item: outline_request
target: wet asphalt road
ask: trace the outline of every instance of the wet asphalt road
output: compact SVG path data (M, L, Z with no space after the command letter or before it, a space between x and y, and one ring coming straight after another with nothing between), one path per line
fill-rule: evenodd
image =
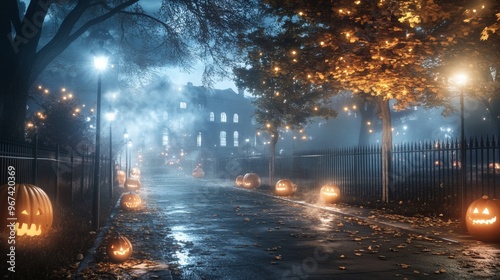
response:
M164 174L148 174L143 177L143 189L150 205L162 209L168 229L164 237L175 245L166 250L166 259L171 263L178 264L181 272L175 279L379 279L500 279L500 252L498 244L488 245L475 242L460 244L434 239L388 227L369 223L363 219L337 214L266 196L253 191L236 188L231 181L212 180Z

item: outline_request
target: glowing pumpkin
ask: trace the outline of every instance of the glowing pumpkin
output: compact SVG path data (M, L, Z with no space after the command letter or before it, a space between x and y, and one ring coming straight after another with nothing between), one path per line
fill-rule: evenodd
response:
M242 187L243 185L243 180L244 176L242 175L238 175L235 180L235 185L239 187Z
M339 199L340 195L340 190L337 186L333 185L323 185L320 191L320 199L325 202L328 203L333 203Z
M206 175L205 174L202 168L198 165L199 166L196 166L192 173L192 176L196 178L202 178Z
M53 210L51 202L47 194L40 188L36 186L28 184L15 184L12 186L6 185L0 186L0 198L0 218L3 224L1 231L8 234L15 231L18 236L26 235L29 236L35 236L40 235L50 228L53 222Z
M466 226L468 231L471 236L479 240L493 242L500 241L500 204L499 200L493 199L489 199L487 195L472 202L469 206L466 213Z
M139 195L134 193L125 193L127 194L123 194L120 200L120 207L124 210L135 210L140 208L142 204L142 201Z
M275 191L276 195L281 196L287 196L291 195L296 192L297 188L297 184L296 186L291 180L287 179L280 179L275 185Z
M118 233L110 238L108 241L107 248L106 252L111 261L116 262L122 262L128 259L132 255L133 251L133 247L129 239L122 235Z
M258 188L261 184L261 180L259 176L255 173L248 173L244 175L243 180L243 187L251 189L254 188Z
M139 179L140 177L141 172L140 171L138 168L134 167L135 168L131 168L130 173L130 175L131 177Z
M116 179L118 183L119 186L122 187L123 187L126 179L126 175L125 171L119 170L118 170L116 175Z
M139 179L131 177L127 179L124 184L124 188L129 191L136 191L140 189L141 187L141 183Z

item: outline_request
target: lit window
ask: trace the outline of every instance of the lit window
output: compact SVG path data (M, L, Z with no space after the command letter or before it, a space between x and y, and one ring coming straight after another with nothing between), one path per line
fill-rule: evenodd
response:
M197 147L201 147L202 143L202 135L200 131L197 137Z
M211 122L213 122L215 120L215 116L213 112L210 112L210 113L209 117Z
M234 123L238 123L239 119L239 118L238 114L234 114L233 117L233 121Z
M220 134L220 145L221 147L225 147L226 145L226 133L225 131L221 131Z
M222 112L221 115L221 122L227 122L227 118L226 113Z
M187 103L185 102L180 102L180 108L185 109L187 108Z
M239 134L236 130L233 134L234 143L234 147L238 147L239 145Z

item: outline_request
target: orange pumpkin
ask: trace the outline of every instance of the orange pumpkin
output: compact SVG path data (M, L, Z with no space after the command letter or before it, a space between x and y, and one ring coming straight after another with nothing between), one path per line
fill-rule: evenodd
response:
M255 173L248 173L244 175L243 180L243 187L250 189L257 188L261 185L261 180L259 176Z
M297 189L297 185L294 184L291 180L287 179L280 179L275 185L275 191L276 195L281 196L289 196L295 193Z
M134 210L139 209L142 205L142 201L139 195L134 193L125 193L127 194L123 194L120 200L120 207L124 210Z
M192 173L192 176L196 178L202 178L206 175L205 174L202 168L198 165L199 166L196 166Z
M0 187L0 215L0 219L4 225L0 231L9 234L15 230L17 236L25 235L30 236L35 236L40 235L51 227L53 222L53 210L51 202L47 194L39 187L29 184L7 184ZM10 220L10 218L15 218L15 220Z
M483 196L483 197L472 202L467 209L465 220L467 229L470 235L478 240L492 242L500 241L500 201L495 199L491 199L487 196Z
M138 191L141 187L141 183L139 179L138 178L130 177L125 181L124 186L124 188L129 191Z
M118 233L110 238L107 245L107 254L111 261L116 262L123 262L131 256L133 252L133 247L129 239L122 235Z
M243 180L244 176L242 175L238 175L235 180L235 185L239 187L243 187Z
M337 201L339 199L340 195L340 190L337 186L328 184L323 186L322 187L320 191L320 199L327 203L333 203Z

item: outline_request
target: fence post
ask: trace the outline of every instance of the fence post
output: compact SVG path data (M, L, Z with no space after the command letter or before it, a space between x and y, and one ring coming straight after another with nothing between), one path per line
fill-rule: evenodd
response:
M73 152L71 152L70 159L71 164L70 165L71 171L70 182L71 198L71 202L73 202L73 189L74 171L74 157Z
M38 149L38 134L35 134L33 142L32 152L33 152L32 171L32 181L33 185L37 185L37 167Z
M85 179L84 181L85 171L85 155L86 154L82 153L81 160L81 168L80 185L80 197L83 201L84 199L84 185Z
M58 143L56 146L56 163L55 186L55 206L57 206L59 202L60 197L59 184L60 178L59 174L60 170L59 166L60 154L60 147Z

